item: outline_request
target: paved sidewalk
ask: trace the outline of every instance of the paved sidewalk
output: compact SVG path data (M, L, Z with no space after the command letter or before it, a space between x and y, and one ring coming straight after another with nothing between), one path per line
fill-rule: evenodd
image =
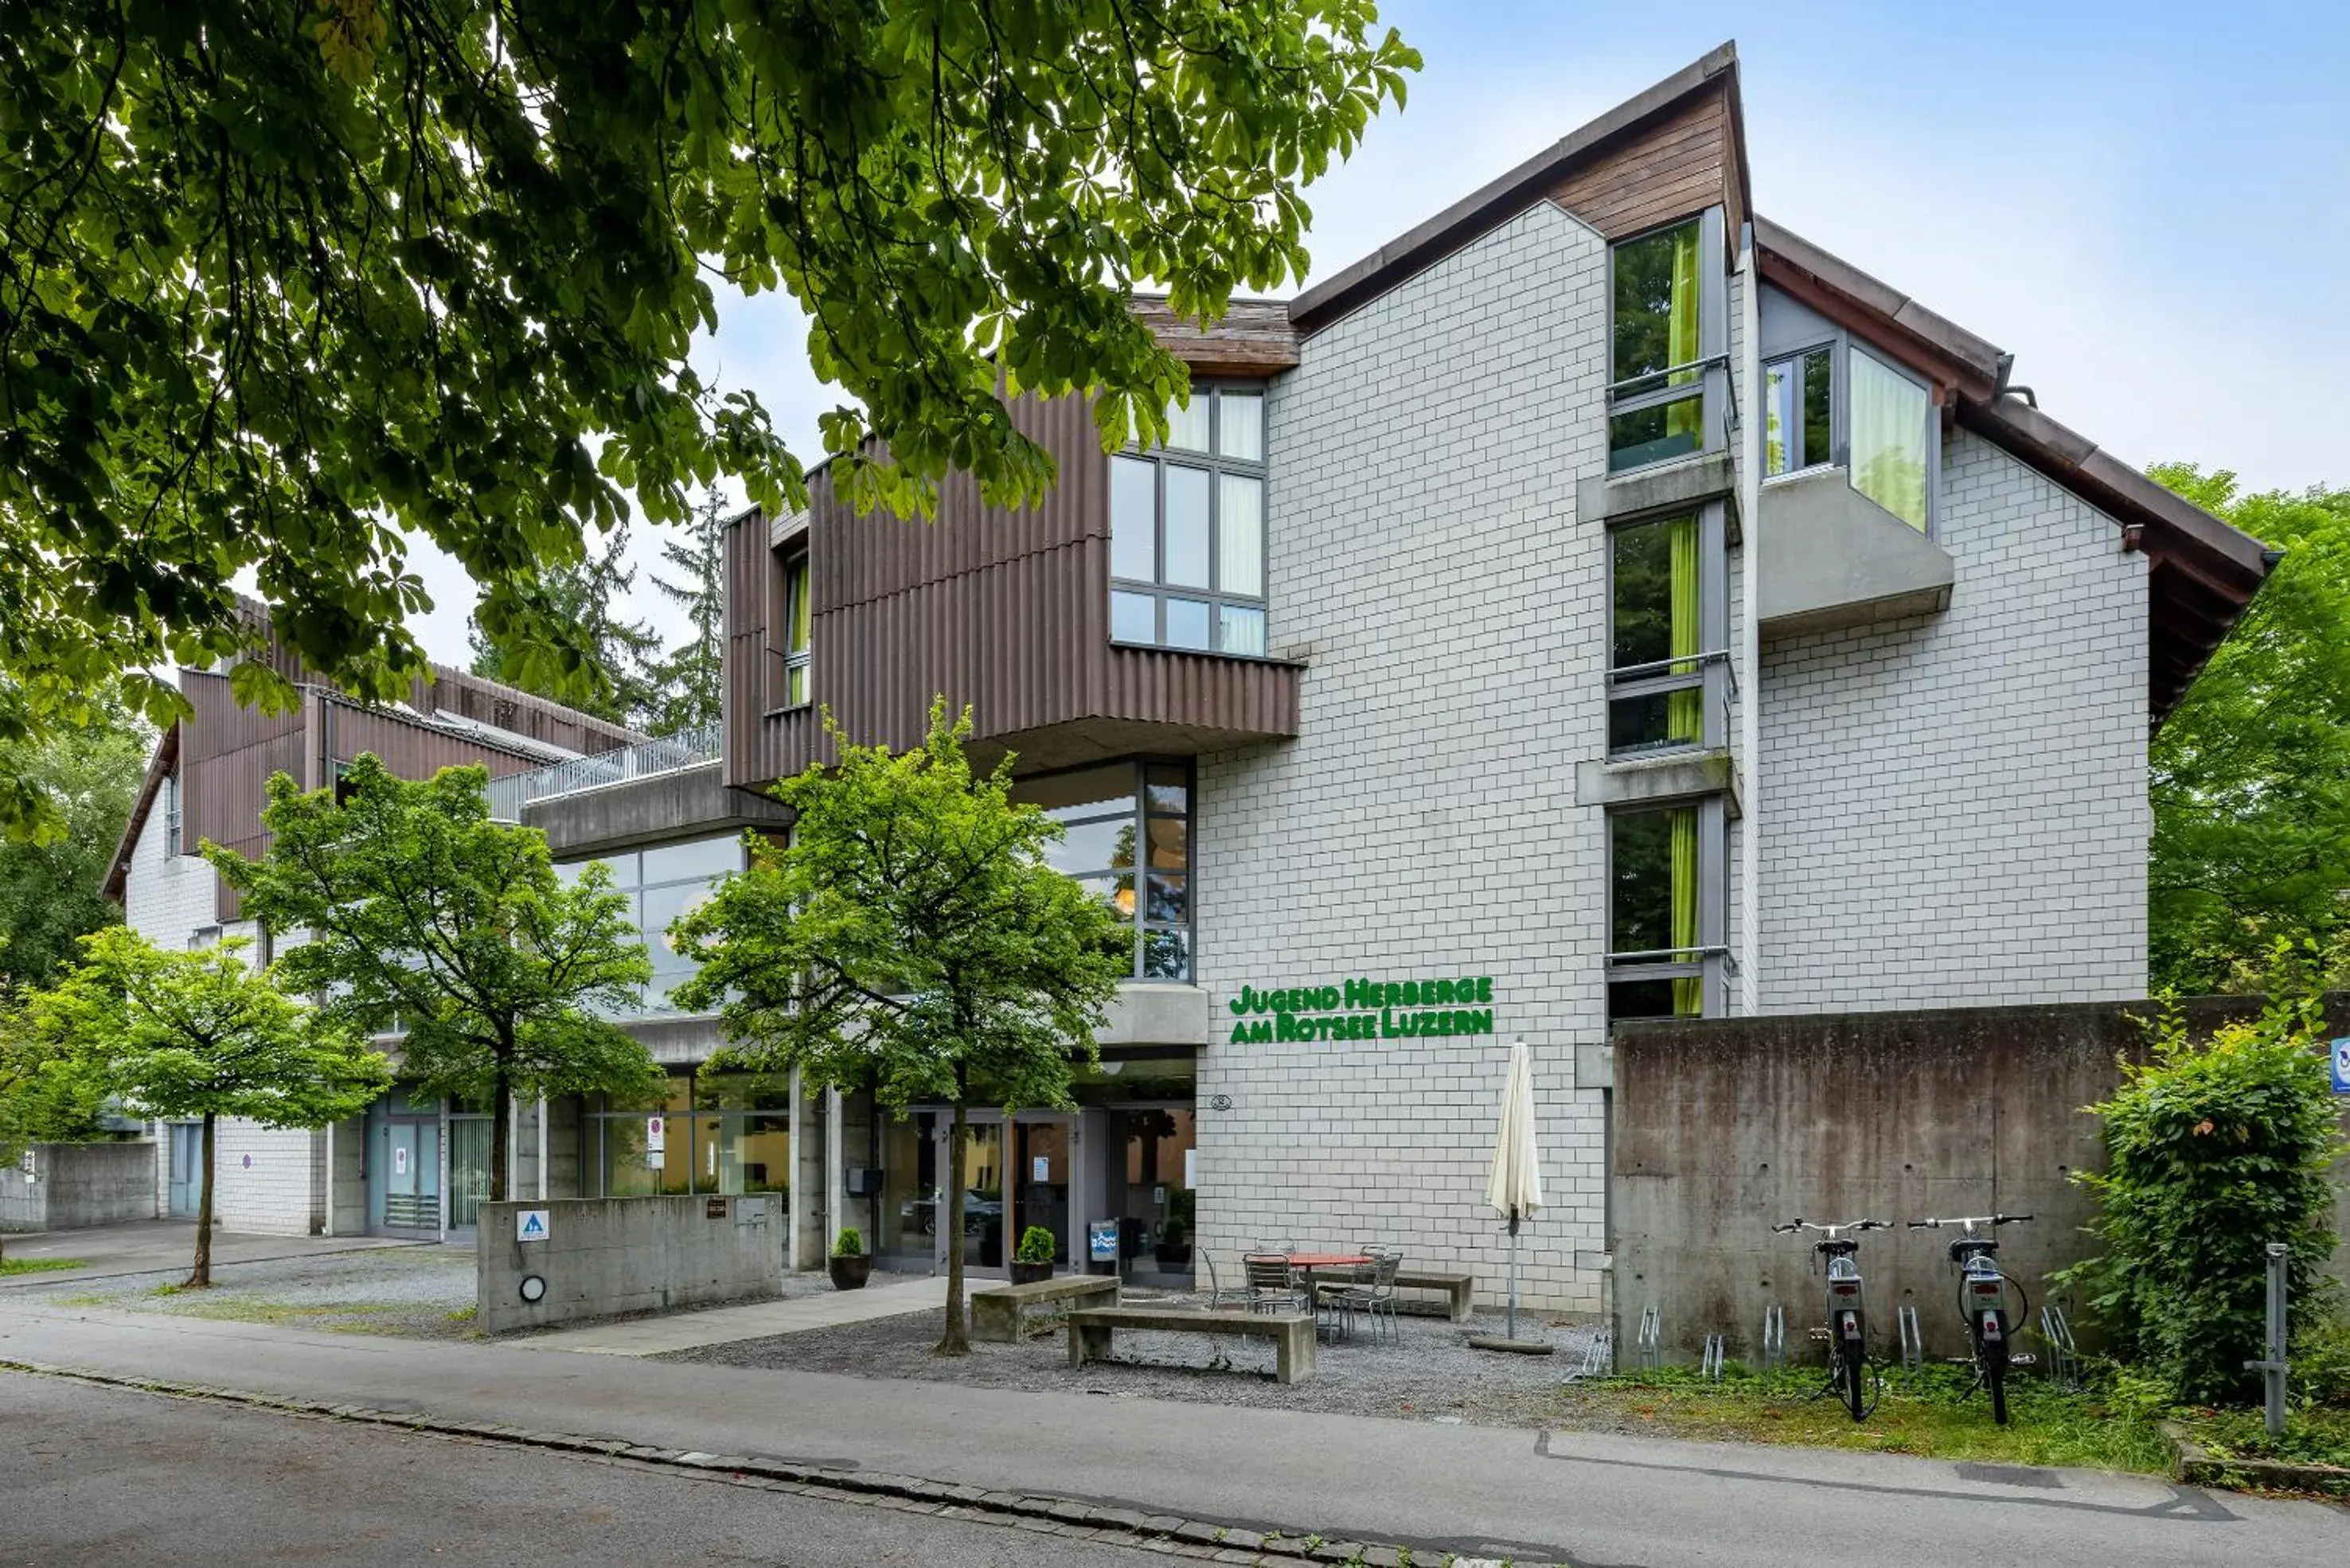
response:
M196 1236L192 1220L160 1220L78 1230L13 1234L5 1239L7 1258L74 1258L84 1266L14 1275L0 1281L0 1292L147 1272L188 1272L192 1265ZM379 1237L297 1237L235 1232L214 1228L212 1260L216 1268L227 1264L324 1255L362 1250L436 1244Z
M120 1315L0 1303L0 1360L168 1379L703 1453L747 1455L1007 1491L1046 1492L1088 1503L1339 1541L1403 1542L1426 1562L1443 1554L1673 1568L1683 1563L1763 1568L1981 1568L1986 1562L2341 1568L2350 1512L2329 1505L2206 1493L2152 1477L1976 1466L1890 1456L1522 1430L645 1361L623 1355L555 1357L515 1345L443 1345L214 1322ZM1118 1391L1117 1369L1107 1368L1100 1392Z
M942 1316L947 1283L946 1278L876 1275L864 1290L830 1292L796 1298L682 1313L541 1333L506 1342L520 1347L617 1356L651 1356L670 1352L783 1334L928 1310Z

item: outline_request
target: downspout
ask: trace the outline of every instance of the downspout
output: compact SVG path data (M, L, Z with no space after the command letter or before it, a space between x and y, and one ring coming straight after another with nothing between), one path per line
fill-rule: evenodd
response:
M543 1203L548 1200L549 1158L548 1142L549 1129L548 1100L542 1095L538 1099L536 1116L536 1178L535 1197Z
M1741 351L1737 367L1742 407L1747 411L1740 428L1739 500L1742 540L1740 566L1743 612L1736 652L1740 687L1737 762L1742 785L1737 1012L1750 1016L1761 1011L1760 926L1762 754L1758 737L1762 681L1759 649L1761 559L1764 545L1760 502L1763 430L1759 323L1759 280L1752 220L1742 225L1738 268L1741 277Z

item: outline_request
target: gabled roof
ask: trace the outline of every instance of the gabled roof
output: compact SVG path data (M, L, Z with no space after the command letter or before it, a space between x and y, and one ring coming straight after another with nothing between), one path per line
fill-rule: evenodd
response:
M1632 148L1642 136L1718 94L1723 103L1729 168L1724 171L1732 234L1745 218L1745 192L1751 190L1743 137L1735 45L1726 42L1691 65L1562 138L1551 147L1290 301L1289 318L1304 333L1317 330L1481 237L1547 195L1573 211L1575 192L1560 189L1579 171ZM1714 203L1700 199L1689 212Z
M1953 418L2111 516L2122 531L2121 548L2144 551L2150 558L2148 704L2156 722L2168 713L2241 614L2271 569L2272 556L2260 541L2194 505L2050 417L2008 386L2012 356L1869 275L1762 217L1754 219L1758 264L1763 280L1862 336L1934 380L1936 400L1950 409Z

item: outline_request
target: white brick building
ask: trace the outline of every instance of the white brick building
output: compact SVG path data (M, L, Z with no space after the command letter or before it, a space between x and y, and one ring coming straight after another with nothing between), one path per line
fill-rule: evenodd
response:
M951 487L934 525L853 518L820 478L808 516L740 524L731 547L726 782L747 787L818 759L817 703L862 738L911 744L932 691L972 706L978 747L1017 753L1024 794L1069 826L1060 864L1136 922L1136 974L1075 1110L983 1116L963 1179L980 1217L960 1246L986 1272L1027 1224L1053 1230L1073 1265L1098 1241L1130 1274L1177 1272L1203 1247L1227 1270L1258 1243L1399 1245L1418 1267L1473 1271L1492 1294L1506 1259L1502 1223L1480 1200L1509 1042L1534 1048L1547 1198L1525 1267L1536 1303L1596 1313L1608 1300L1610 1031L1617 1019L2127 999L2145 986L2147 735L2266 574L2262 547L2125 469L2008 389L2008 355L1752 213L1733 53L1725 47L1289 302L1244 302L1204 332L1145 299L1136 309L1192 372L1193 397L1165 447L1101 457L1081 405L1015 403L1014 416L1060 462L1060 488L1037 512L1006 515ZM870 1221L883 1252L942 1260L943 1113L877 1130Z

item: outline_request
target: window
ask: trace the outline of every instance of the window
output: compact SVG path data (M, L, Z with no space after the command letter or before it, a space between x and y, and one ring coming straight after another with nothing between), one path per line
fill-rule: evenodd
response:
M1609 921L1607 967L1610 1020L1666 1016L1699 1017L1720 1009L1709 1000L1718 996L1728 954L1721 937L1727 859L1721 802L1711 798L1654 809L1622 812L1609 818Z
M1048 851L1048 864L1075 878L1135 927L1135 975L1145 980L1189 981L1191 977L1192 929L1189 883L1191 768L1180 762L1121 762L1019 780L1014 787L1014 798L1036 805L1065 827L1065 838Z
M1833 348L1825 347L1768 364L1764 370L1765 476L1779 475L1834 462L1832 422Z
M1848 421L1851 455L1850 474L1853 487L1920 532L1927 530L1930 401L1927 389L1854 344L1849 350L1850 372Z
M1111 590L1110 634L1115 641L1252 656L1266 652L1263 395L1260 388L1209 385L1194 388L1190 406L1170 409L1170 438L1163 448L1122 453L1110 459Z
M1617 525L1609 533L1609 589L1608 751L1613 756L1672 747L1723 744L1731 684L1727 652L1727 595L1726 524L1721 504L1710 504L1690 514L1639 520Z
M1931 478L1939 460L1932 397L1928 386L1839 333L1825 342L1766 361L1763 369L1764 474L1770 478L1829 464L1843 464L1853 488L1918 531L1928 532L1932 507Z
M698 967L675 950L667 933L672 921L706 900L721 877L742 867L742 846L733 836L718 836L598 857L612 873L614 889L629 898L629 913L647 949L654 972L641 1009L646 1014L673 1012L669 996ZM589 861L579 859L556 866L557 876L567 883L576 882Z
M164 855L167 858L181 857L184 852L180 779L176 773L165 774L162 784L164 798Z
M1617 244L1612 251L1608 467L1612 472L1669 459L1718 445L1717 418L1709 419L1709 401L1718 409L1726 401L1725 357L1715 337L1723 331L1727 305L1719 266L1706 262L1721 254L1720 211Z
M783 707L790 708L806 705L811 700L812 579L808 552L804 548L785 557L783 566Z

